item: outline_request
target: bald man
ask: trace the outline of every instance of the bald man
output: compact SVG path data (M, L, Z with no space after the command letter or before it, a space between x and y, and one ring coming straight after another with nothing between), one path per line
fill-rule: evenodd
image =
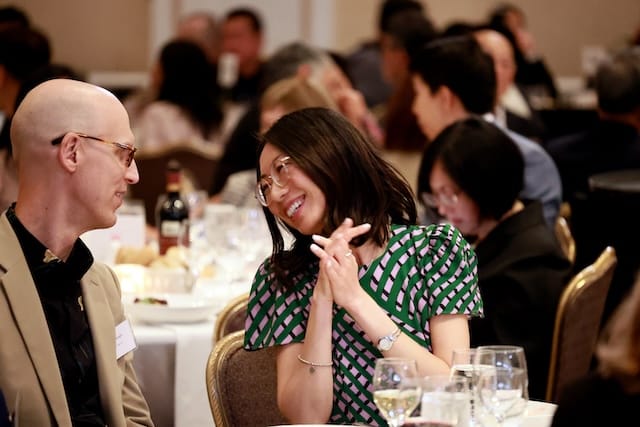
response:
M11 138L18 171L18 201L0 216L0 378L0 386L11 412L16 410L21 426L153 426L148 407L137 383L132 364L134 347L121 302L119 283L111 270L93 260L91 253L78 237L86 231L113 226L116 220L116 209L121 205L128 186L139 180L134 154L133 136L125 109L115 96L102 88L78 81L57 79L42 83L29 92L15 113L11 128Z
M531 106L530 103L516 84L515 79L517 68L512 46L507 38L503 34L491 29L481 29L474 32L474 36L482 48L493 60L496 79L496 105L494 111L497 121L502 125L525 136L540 141L544 135L544 125Z

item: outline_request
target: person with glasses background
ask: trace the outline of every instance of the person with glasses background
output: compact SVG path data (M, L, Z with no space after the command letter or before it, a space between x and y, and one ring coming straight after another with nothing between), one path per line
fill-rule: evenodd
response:
M499 344L524 346L528 369L530 398L544 400L556 309L561 293L569 278L571 265L564 255L552 231L546 226L541 201L535 201L525 204L518 199L523 185L524 165L523 157L517 146L501 129L481 118L471 117L454 123L443 130L425 151L419 173L418 189L422 202L437 210L449 223L458 228L467 239L474 242L478 261L478 282L484 305L484 318L474 318L470 320L471 346Z
M387 425L372 399L372 378L376 359L384 357L402 357L416 360L420 375L449 372L452 349L469 347L468 317L482 315L482 304L477 287L475 254L458 230L448 225L417 226L414 196L406 180L388 163L379 156L375 147L340 113L324 108L306 108L284 115L261 138L256 196L263 206L273 241L273 252L257 270L251 290L245 330L245 350L279 346L277 359L278 399L280 411L291 423L363 423L367 425ZM283 230L291 235L291 245L285 248Z
M484 52L473 36L467 34L460 36L441 37L416 50L411 59L412 78L416 95L413 104L413 111L424 134L431 140L435 139L444 128L458 120L464 119L472 115L482 115L486 120L496 124L504 133L516 143L522 154L524 161L524 179L520 197L527 200L541 200L543 207L543 212L549 228L553 231L562 200L562 190L560 176L552 159L540 144L501 126L492 114L496 103L496 76L492 58Z
M113 94L100 87L70 79L53 79L40 84L30 91L19 105L11 123L11 140L18 173L18 200L0 216L0 321L0 388L11 411L16 413L21 425L38 426L153 426L148 407L136 380L132 362L135 343L122 306L119 284L114 273L103 264L94 262L93 255L78 236L90 230L110 227L116 223L116 210L122 205L128 186L140 180L134 158L136 149L126 110Z

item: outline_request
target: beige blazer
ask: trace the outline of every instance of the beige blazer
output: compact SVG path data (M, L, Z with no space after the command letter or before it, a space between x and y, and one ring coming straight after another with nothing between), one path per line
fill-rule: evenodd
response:
M72 427L63 385L53 345L46 320L33 279L18 241L4 212L0 218L0 388L4 394L10 411L14 410L19 395L18 413L20 425L32 427L49 426ZM95 263L81 280L84 305L92 333L96 360L100 396L108 427L142 426L153 426L147 404L138 386L132 364L133 351L116 360L116 345L115 326L125 319L121 301L119 283L111 270L102 264Z

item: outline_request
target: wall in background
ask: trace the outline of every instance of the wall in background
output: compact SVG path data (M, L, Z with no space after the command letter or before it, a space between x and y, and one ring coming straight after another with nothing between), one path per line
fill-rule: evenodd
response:
M170 36L178 16L190 10L205 9L221 14L232 6L247 5L256 7L264 15L267 36L265 53L269 53L281 43L291 40L300 39L342 52L349 52L361 42L375 35L378 6L382 0L185 0L0 0L0 5L13 4L27 11L35 24L51 38L55 61L67 63L81 70L146 71L159 46ZM640 1L636 0L513 0L527 14L530 28L538 43L539 49L556 75L578 75L581 71L581 51L584 46L597 45L613 48L622 46L640 24ZM499 0L423 0L437 26L442 27L457 19L484 19Z
M513 0L510 2L521 8L527 15L529 27L537 42L539 48L553 72L557 75L579 75L581 71L581 51L584 46L602 46L609 49L617 49L624 45L640 26L640 0L612 0L605 2L597 0ZM377 7L382 0L347 0L339 3L336 19L337 25L335 48L348 52L365 39L375 34L377 19ZM491 10L504 0L421 0L438 28L442 28L456 20L467 20L472 21L485 20Z
M0 5L14 5L26 11L29 15L33 25L45 33L51 41L55 61L68 64L83 72L90 70L145 70L148 64L147 49L149 44L150 22L148 18L149 0L22 0L12 1L0 0Z

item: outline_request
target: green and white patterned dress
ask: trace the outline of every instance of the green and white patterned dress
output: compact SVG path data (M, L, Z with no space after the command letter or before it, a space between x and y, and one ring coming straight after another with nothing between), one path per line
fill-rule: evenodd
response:
M482 316L482 303L477 284L476 255L458 230L451 226L442 224L424 227L392 225L389 241L383 254L368 265L361 266L358 273L361 286L405 333L420 344L431 350L429 319L438 315L459 313L474 316ZM385 426L386 422L373 403L371 383L376 359L383 356L345 309L334 304L332 350L334 385L334 401L330 423L364 423L368 425ZM319 267L316 263L294 280L295 286L286 290L276 283L268 258L258 269L252 286L245 329L245 349L252 350L278 345L303 342L310 309L310 301L316 281Z

